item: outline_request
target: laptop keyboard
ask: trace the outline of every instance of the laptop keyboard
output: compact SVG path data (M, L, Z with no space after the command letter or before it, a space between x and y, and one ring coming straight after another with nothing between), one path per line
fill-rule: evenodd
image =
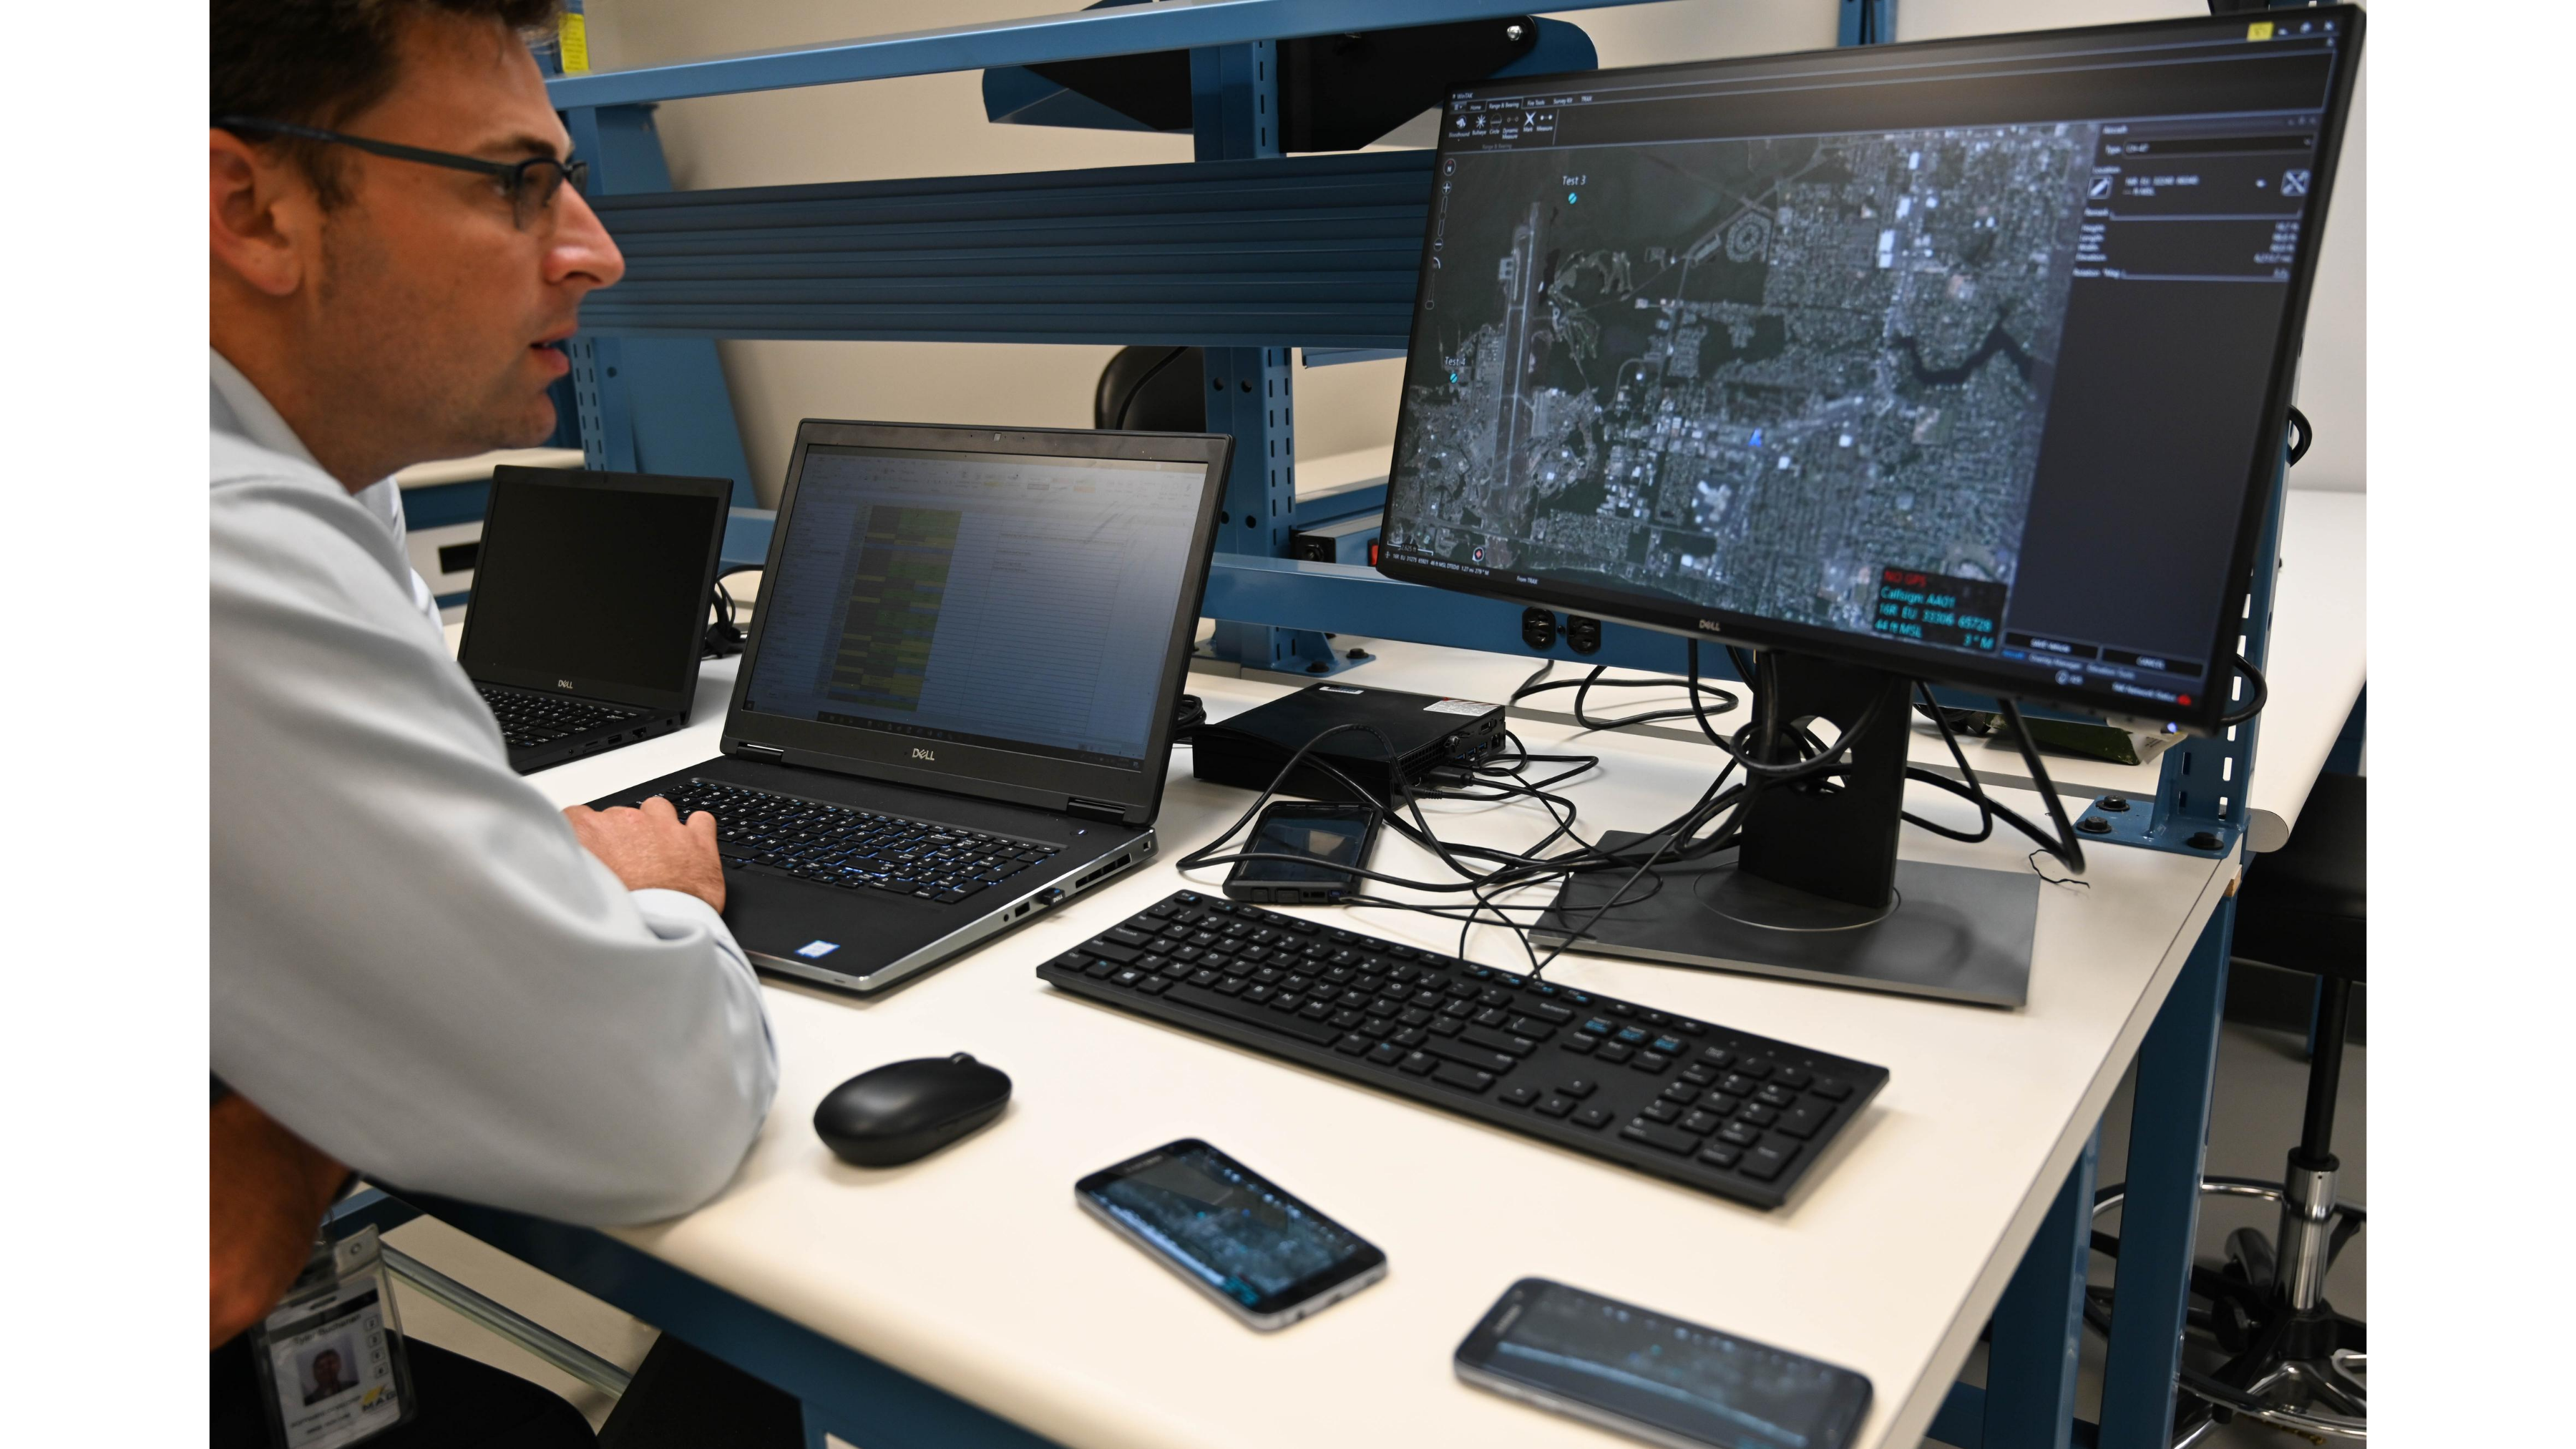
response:
M962 903L1058 853L1060 847L693 777L686 785L661 791L684 816L703 809L718 818L720 853L728 867L769 869L849 890L876 889L942 903Z
M578 701L478 686L478 691L493 714L509 747L529 748L639 717L640 711L594 705Z

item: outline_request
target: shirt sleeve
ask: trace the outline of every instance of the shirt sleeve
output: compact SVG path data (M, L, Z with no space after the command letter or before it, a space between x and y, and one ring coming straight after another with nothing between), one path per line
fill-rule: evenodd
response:
M212 1071L325 1153L386 1182L575 1222L616 1223L664 1218L703 1203L730 1179L768 1111L778 1074L755 974L714 909L680 892L626 890L536 789L512 773L488 712L396 578L401 559L368 511L289 480L217 487L212 506Z

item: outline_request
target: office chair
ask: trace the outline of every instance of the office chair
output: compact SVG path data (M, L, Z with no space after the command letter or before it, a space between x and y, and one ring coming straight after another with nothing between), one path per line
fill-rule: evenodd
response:
M1121 348L1104 367L1095 390L1094 425L1096 429L1203 433L1207 427L1203 352L1201 348L1181 346L1130 346Z
M2366 961L2366 779L2352 774L2321 774L2284 849L2254 858L2239 889L2231 963L2255 963L2317 976L2319 984L2302 1132L2281 1182L2204 1177L2202 1193L2278 1203L2280 1223L2271 1236L2249 1226L2230 1233L2222 1266L2193 1266L2186 1338L2213 1344L2228 1357L2211 1372L2183 1367L2174 1443L2187 1447L2239 1415L2305 1435L2357 1440L2366 1438L2366 1325L2336 1312L2323 1296L2328 1268L2366 1220L2362 1204L2338 1201L2332 1135L2352 988L2364 980ZM2113 1290L2089 1289L2085 1316L2107 1333ZM2097 1194L2096 1216L2120 1202L2124 1189L2114 1185ZM2117 1256L2117 1238L2096 1230L2095 1248Z

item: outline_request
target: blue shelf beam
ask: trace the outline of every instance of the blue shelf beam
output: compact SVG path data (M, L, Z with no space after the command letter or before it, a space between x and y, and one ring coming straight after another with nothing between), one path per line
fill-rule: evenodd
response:
M1071 172L611 196L595 204L628 260L627 280L585 302L585 332L600 337L852 339L1402 349L1408 336L1431 181L1429 153L1385 152L1187 163Z
M645 103L1151 52L1242 45L1263 41L1528 14L1530 5L1499 0L1164 0L1157 4L1114 7L683 61L661 66L561 76L547 82L556 109ZM1627 4L1633 0L1549 0L1548 11L1562 13Z

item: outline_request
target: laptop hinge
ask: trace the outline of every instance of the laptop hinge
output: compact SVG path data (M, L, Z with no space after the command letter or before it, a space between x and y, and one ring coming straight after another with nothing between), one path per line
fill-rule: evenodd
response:
M1088 800L1077 797L1068 797L1064 809L1069 813L1087 817L1116 821L1124 818L1124 808L1114 804Z
M747 743L736 743L734 750L736 757L763 760L783 760L784 750L777 747Z

